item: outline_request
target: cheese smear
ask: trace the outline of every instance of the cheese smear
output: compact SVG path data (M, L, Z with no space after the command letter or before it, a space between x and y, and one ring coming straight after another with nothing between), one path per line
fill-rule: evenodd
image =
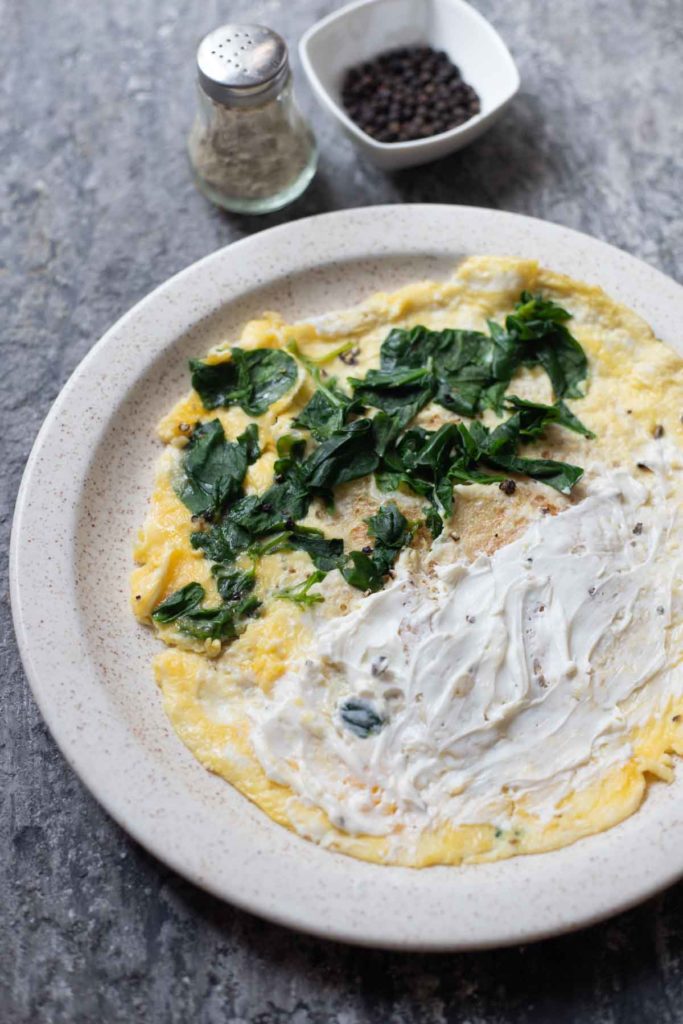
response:
M676 503L666 494L671 465L659 444L650 461L654 471L632 475L623 470L593 471L585 499L555 516L542 516L512 543L470 563L440 564L438 542L420 578L400 568L386 589L368 597L346 616L318 623L315 642L306 659L280 679L268 696L256 695L251 710L253 747L270 779L289 786L307 802L322 809L336 827L358 835L414 834L441 824L488 823L509 827L512 804L547 821L565 795L598 779L610 767L631 757L630 730L677 687L666 655L672 598L683 571L675 527ZM365 702L383 721L381 729L361 738L345 725L339 710L350 697Z

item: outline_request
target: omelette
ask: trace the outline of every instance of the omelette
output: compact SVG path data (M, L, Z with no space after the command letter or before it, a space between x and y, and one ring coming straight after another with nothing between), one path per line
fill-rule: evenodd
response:
M683 563L680 520L683 456L683 361L634 313L599 290L524 260L473 256L460 264L451 277L373 295L355 307L290 324L270 311L190 365L192 388L159 423L162 448L147 517L135 543L131 598L134 614L161 642L153 667L166 712L180 739L206 768L224 778L278 823L330 849L377 863L409 866L472 863L555 849L611 827L638 809L652 780L672 780L675 754L683 754Z

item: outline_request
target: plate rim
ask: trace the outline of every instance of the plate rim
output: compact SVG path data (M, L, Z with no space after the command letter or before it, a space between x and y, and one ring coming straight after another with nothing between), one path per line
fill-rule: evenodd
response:
M18 570L22 555L22 531L37 461L78 381L96 359L139 314L209 264L262 245L270 238L305 232L315 221L325 233L325 225L332 221L372 220L397 210L416 218L440 213L455 220L481 217L492 222L501 219L526 230L564 234L572 242L603 250L606 257L624 262L632 271L644 273L683 306L683 288L660 271L614 246L559 224L506 211L445 204L382 204L314 215L266 229L219 248L172 275L139 300L105 332L73 370L49 410L31 448L18 491L11 532L9 569L12 615L21 660L33 696L57 746L82 783L114 820L150 853L185 878L219 898L276 923L325 938L366 946L408 951L446 951L493 948L538 940L581 928L628 909L667 887L683 875L683 858L648 876L635 890L614 895L592 911L570 912L561 920L551 914L537 927L504 930L472 942L460 937L432 939L423 935L414 939L392 936L376 924L373 929L330 925L328 909L318 922L241 897L238 886L227 895L225 887L192 870L169 850L159 848L152 829L123 812L120 801L101 782L88 775L88 758L68 741L65 728L34 663L23 585ZM465 869L429 868L423 872L457 871L478 872L481 866L469 866ZM404 873L415 870L372 865L375 871ZM413 255L429 252L422 242ZM369 259L382 254L378 251L367 254ZM548 857L554 854L539 854L532 857ZM237 295L226 301L236 302ZM683 821L679 827L683 838ZM592 841L590 836L580 844Z

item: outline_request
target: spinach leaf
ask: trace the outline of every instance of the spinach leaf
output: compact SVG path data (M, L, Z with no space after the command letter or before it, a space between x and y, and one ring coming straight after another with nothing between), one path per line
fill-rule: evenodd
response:
M255 571L245 571L231 568L222 564L217 564L212 567L212 572L215 577L218 592L225 603L237 603L243 600L255 587Z
M196 531L191 534L190 540L193 548L203 551L206 557L215 562L232 562L242 552L248 549L253 539L249 530L226 517L221 521L202 531Z
M205 589L198 583L191 583L173 594L158 606L151 616L159 624L175 623L176 628L184 634L200 640L214 639L223 640L232 639L237 636L237 625L240 619L252 614L259 608L260 602L255 598L246 596L253 585L243 580L240 586L233 580L233 587L229 589L233 596L216 608L201 608L200 605L205 596ZM222 579L218 578L218 587L220 592ZM245 577L249 574L237 574Z
M232 359L216 363L206 363L200 360L191 360L192 385L199 395L205 408L210 409L238 404L249 415L258 416L265 412L271 404L288 391L297 380L297 367L291 356L279 349L262 348L248 351L234 346L231 350Z
M248 532L252 540L261 535L285 529L295 521L306 516L311 498L309 490L298 476L290 475L278 482L273 484L261 495L248 495L236 502L227 513L226 518L232 525Z
M300 466L292 457L276 461L275 465L277 482L273 484L261 495L246 495L237 500L223 515L222 519L205 530L194 532L191 536L191 543L194 548L203 550L206 556L216 562L230 563L241 553L249 549L255 555L265 554L284 546L283 539L288 540L296 520L305 518L312 497L302 480ZM272 533L281 534L275 545L269 545L267 550L258 541Z
M379 457L374 449L372 420L365 418L354 421L332 434L329 438L318 445L302 464L302 476L305 487L317 491L330 491L336 486L354 479L368 475L376 469L379 462Z
M221 606L216 608L204 609L198 609L178 619L176 624L178 629L183 633L198 640L216 639L221 641L233 639L237 636L237 631L234 613L228 606Z
M431 533L433 541L443 532L443 520L439 514L433 506L425 506L422 510L425 517L425 524Z
M384 582L384 574L372 559L362 551L350 551L347 556L345 561L340 567L340 571L347 582L352 586L363 591L375 592L383 588Z
M398 328L392 329L382 344L380 351L380 369L389 372L408 368L416 369L425 367L430 359L447 348L452 342L455 332L451 331L438 332L430 330L422 326L417 326L407 330Z
M336 538L326 538L319 530L297 526L289 535L289 545L295 549L305 551L309 556L317 569L327 571L337 568L343 555L343 540Z
M244 432L238 436L237 440L243 447L245 451L248 464L251 465L257 461L261 454L261 450L259 444L258 427L256 423L251 423L246 428Z
M530 403L523 406L507 420L490 432L479 422L470 425L470 437L477 450L477 457L492 466L532 477L563 493L568 493L583 474L583 470L570 464L551 460L527 458L515 454L520 443L540 436L548 421L555 422L556 407L535 406ZM461 433L467 430L460 424Z
M406 518L400 511L394 502L388 502L380 507L377 513L365 520L368 526L368 533L376 542L370 557L383 577L387 575L394 564L401 550L411 542L413 533Z
M205 595L205 591L201 584L194 582L188 584L172 594L156 607L151 617L157 622L163 624L171 622L193 610L200 605Z
M541 365L549 375L556 397L582 397L578 386L587 376L588 363L582 348L564 325L570 314L549 300L523 292L513 312L506 318L504 326L493 321L488 321L489 335L476 331L452 329L432 331L422 326L392 330L380 348L380 370L370 370L363 379L350 379L355 396L364 403L399 418L404 426L432 399L456 414L473 417L482 409L491 408L502 415L504 394L518 366Z
M287 434L279 437L276 443L276 449L280 459L290 459L292 464L302 461L306 447L306 441L302 438L298 437L293 434ZM289 468L289 462L285 468Z
M542 413L544 424L555 423L582 435L590 440L597 436L581 422L566 405L563 401L559 400L552 406L535 403L511 395L506 397L505 404L508 408L514 409L524 415L525 411Z
M513 313L506 318L506 331L520 343L521 353L520 362L527 366L539 364L543 366L551 381L556 398L578 398L584 396L579 386L586 378L588 373L587 358L580 344L571 334L564 323L572 317L566 310L551 301L525 291L521 295Z
M380 507L376 514L365 520L368 526L368 533L375 541L374 548L361 551L350 551L344 560L338 562L338 566L345 580L351 585L361 590L374 592L382 588L386 577L403 547L407 546L412 540L413 532L407 520L394 502L388 502Z
M366 519L369 535L376 540L378 545L388 548L393 548L399 551L411 541L412 534L406 518L397 507L396 503L392 501L381 506L376 514Z
M321 441L325 440L345 425L353 412L360 410L361 404L352 400L338 385L333 378L324 388L318 388L302 411L292 423L296 427L308 429L316 440Z
M385 724L384 720L368 702L360 698L346 698L340 709L340 717L345 726L358 737L364 739L379 732Z
M301 353L296 342L292 341L287 348L304 367L315 382L317 390L297 418L293 422L293 426L307 428L319 442L325 440L335 432L343 428L353 414L362 408L361 403L350 396L340 387L335 378L325 379L317 362ZM346 349L346 344L337 353Z
M260 456L257 425L252 425L234 442L227 442L221 422L216 419L196 426L184 451L180 473L175 484L176 493L193 514L213 516L240 494L248 465Z
M401 426L405 426L426 405L432 400L436 386L433 368L430 364L422 368L370 369L363 379L348 378L356 398L361 404L375 407L396 419Z
M454 456L454 447L458 452L462 446L457 424L449 423L433 432L420 428L413 428L405 432L396 446L386 451L382 466L383 472L378 481L382 490L391 484L406 486L419 495L428 497L440 512L450 515L453 510L452 484L448 475Z
M388 448L396 442L403 428L402 420L400 416L390 415L380 410L372 419L373 429L373 441L375 449L379 456L384 456Z
M325 578L326 572L320 570L316 570L307 577L307 579L291 587L285 588L275 593L275 598L291 601L305 607L309 607L324 600L323 596L316 592L311 592L311 587Z
M569 494L574 486L583 475L583 469L568 463L551 460L526 458L502 453L488 458L494 466L534 478L564 494Z

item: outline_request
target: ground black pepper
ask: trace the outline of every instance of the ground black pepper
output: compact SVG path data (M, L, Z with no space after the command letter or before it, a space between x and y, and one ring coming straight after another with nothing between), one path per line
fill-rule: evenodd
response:
M382 52L372 60L351 68L346 73L342 87L342 102L349 116L369 135L378 141L392 143L431 137L461 125L480 112L480 100L474 89L461 78L459 70L443 51L437 51L428 46L413 45Z

